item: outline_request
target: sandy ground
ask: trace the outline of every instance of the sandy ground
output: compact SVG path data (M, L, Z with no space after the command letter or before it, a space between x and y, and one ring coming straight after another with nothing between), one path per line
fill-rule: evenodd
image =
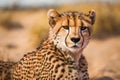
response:
M120 42L120 37L112 37L114 38L109 38L105 40L92 40L85 50L84 49L84 53L86 56L89 64L89 68L90 76L94 78L95 77L99 77L99 79L97 80L120 80L120 44L119 40Z

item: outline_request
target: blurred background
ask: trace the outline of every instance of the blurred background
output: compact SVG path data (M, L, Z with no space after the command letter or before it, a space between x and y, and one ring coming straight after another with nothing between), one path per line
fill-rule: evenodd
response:
M90 77L94 80L120 80L120 0L0 0L0 60L7 61L12 61L17 62L24 54L33 50L37 47L38 47L42 39L47 35L48 35L48 31L49 27L47 17L47 11L51 8L56 9L59 13L71 10L76 11L78 11L86 13L90 10L93 9L95 10L97 15L93 33L92 38L90 43L87 47L83 52L87 59L89 64L89 69Z

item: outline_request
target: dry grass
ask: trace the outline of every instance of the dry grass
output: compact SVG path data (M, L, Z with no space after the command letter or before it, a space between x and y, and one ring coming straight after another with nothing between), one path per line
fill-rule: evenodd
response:
M120 8L119 4L104 4L98 3L94 4L82 3L84 4L67 5L63 5L56 9L60 12L63 12L69 10L87 12L92 9L95 9L97 13L97 17L95 26L94 27L94 31L93 35L96 37L97 35L97 39L92 39L89 45L85 50L84 53L86 56L88 60L89 64L89 71L90 75L93 79L94 80L120 80L120 55L120 42L119 44L120 38L115 36L118 36L120 33L120 26L119 28L120 22L119 24L120 18ZM48 23L46 13L48 12L45 10L25 10L21 11L17 10L13 11L4 11L0 10L0 60L7 61L18 61L25 53L34 49L38 46L42 39L47 35L48 31ZM23 28L16 28L16 26L19 26L19 25L14 26L13 24L17 24L16 23L20 24L20 25ZM106 38L106 36L110 36L111 35L115 37L110 38ZM13 28L11 29L7 29L5 28L6 26L10 28L13 27ZM102 37L104 37L107 39L98 39ZM8 24L12 24L12 25L8 25Z

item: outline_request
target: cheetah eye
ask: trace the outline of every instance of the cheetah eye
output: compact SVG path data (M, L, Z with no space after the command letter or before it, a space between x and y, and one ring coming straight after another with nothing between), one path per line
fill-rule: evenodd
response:
M81 30L87 30L87 27L81 27Z
M64 29L69 30L69 26L62 26Z

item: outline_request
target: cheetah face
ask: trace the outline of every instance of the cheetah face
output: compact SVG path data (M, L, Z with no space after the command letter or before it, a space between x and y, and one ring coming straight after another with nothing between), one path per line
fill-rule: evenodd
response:
M48 12L48 16L50 27L51 25L50 30L50 36L53 40L54 41L54 45L58 47L56 48L62 49L64 51L68 51L66 50L73 52L73 53L78 52L82 50L84 49L82 48L85 48L88 43L91 36L92 26L94 24L95 20L95 11L91 10L88 14L84 14L79 12L70 12L72 11L61 13L63 14L60 14L56 11L54 9L50 9Z

